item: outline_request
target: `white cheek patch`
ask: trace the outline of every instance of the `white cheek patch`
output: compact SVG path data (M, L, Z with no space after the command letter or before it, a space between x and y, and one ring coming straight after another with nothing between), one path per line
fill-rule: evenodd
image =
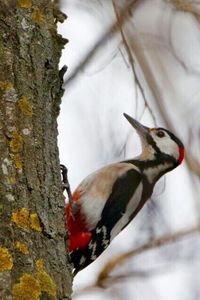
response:
M154 141L155 141L157 146L160 150L161 152L169 155L174 157L177 161L179 158L179 148L176 142L172 140L170 136L165 132L165 137L159 138L158 136L154 135L153 136Z

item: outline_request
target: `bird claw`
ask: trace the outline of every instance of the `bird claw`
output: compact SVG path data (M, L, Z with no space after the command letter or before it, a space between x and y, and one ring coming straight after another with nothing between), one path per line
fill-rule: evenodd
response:
M70 204L74 203L73 202L72 195L69 183L67 173L68 175L68 169L62 164L60 164L60 168L62 177L62 181L63 191L67 190L65 191L67 192Z
M63 190L67 189L69 187L68 176L67 178L68 170L63 164L60 164L60 168L62 176Z
M68 170L65 165L61 164L60 163L60 168L62 176L62 181L63 191L64 193L65 189L68 195L69 202L71 206L71 211L73 219L75 219L75 217L74 217L78 210L78 207L76 203L74 203L70 187L67 174L68 174Z

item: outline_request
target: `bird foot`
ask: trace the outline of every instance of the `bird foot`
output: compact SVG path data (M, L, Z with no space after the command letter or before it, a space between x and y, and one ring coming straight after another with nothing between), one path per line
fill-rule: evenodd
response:
M62 178L63 193L66 189L66 191L68 195L69 203L70 203L72 216L74 217L75 213L76 215L77 209L78 211L77 205L73 200L73 199L70 186L68 179L68 170L66 166L62 164L60 164L60 167Z

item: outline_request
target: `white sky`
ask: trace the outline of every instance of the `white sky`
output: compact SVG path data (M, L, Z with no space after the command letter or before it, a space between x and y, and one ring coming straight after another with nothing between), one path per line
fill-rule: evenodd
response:
M63 99L59 121L59 137L60 159L69 169L69 179L73 190L85 176L103 165L126 158L135 156L140 150L139 140L121 113L125 112L140 119L144 108L144 104L139 95L139 103L136 112L135 87L130 68L124 63L124 59L118 50L119 40L118 35L114 40L108 41L91 62L87 68L82 71L71 86L67 87ZM174 125L178 133L187 144L186 125L199 126L199 111L193 109L199 100L200 42L200 35L199 26L194 18L188 14L173 11L159 0L148 0L135 12L133 28L140 31L146 55L150 57L152 68L157 76L158 84ZM113 20L114 15L109 1L82 1L68 0L63 8L68 16L67 21L59 27L60 32L70 41L63 52L60 66L68 65L68 76L98 37ZM184 228L196 222L198 216L191 192L193 188L185 163L166 176L166 187L163 179L156 187L154 200L159 202L162 214L168 222L169 230ZM130 281L125 286L128 292L126 299L143 300L170 300L189 300L190 281L193 280L192 274L197 268L197 261L190 263L178 263L173 269L173 262L168 271L148 279L134 280L134 292ZM116 238L105 254L85 270L79 273L75 279L74 286L75 291L93 282L101 265L116 253L122 252L132 248L135 241L145 241L146 235L140 222L145 221L146 228L152 221L144 219L145 213L145 208L127 229ZM96 294L94 298L94 294L77 297L80 299L110 299L109 294ZM146 109L141 120L146 125L150 126L154 125L150 115ZM157 258L143 257L144 265L155 265ZM156 234L162 234L162 227L155 223ZM126 143L125 152L121 150ZM148 296L145 291L146 286L149 292ZM156 115L159 122L160 117ZM160 121L159 125L164 125Z

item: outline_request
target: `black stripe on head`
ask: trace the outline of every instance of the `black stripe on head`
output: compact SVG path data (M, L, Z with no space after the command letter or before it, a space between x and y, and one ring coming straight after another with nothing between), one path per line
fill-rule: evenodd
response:
M172 133L168 130L164 128L155 128L159 131L160 130L167 132L168 134L171 138L171 139L175 141L179 147L184 148L184 146L182 142L179 140L181 139L179 139Z
M147 135L146 138L148 144L152 146L154 150L158 153L161 153L161 151L157 145L156 143L151 136L152 135Z

